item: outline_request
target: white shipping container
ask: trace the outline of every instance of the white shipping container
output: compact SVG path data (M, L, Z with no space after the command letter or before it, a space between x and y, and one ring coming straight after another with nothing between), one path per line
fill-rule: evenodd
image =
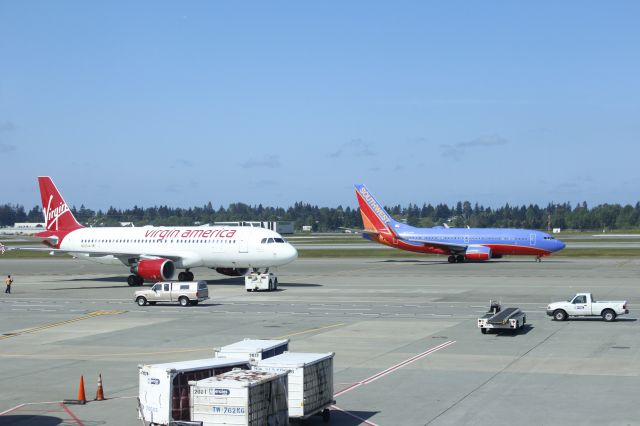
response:
M192 420L203 422L203 426L224 425L269 426L289 425L287 399L287 373L272 373L259 371L234 370L208 379L191 382Z
M259 361L252 369L277 373L289 371L288 380L288 393L289 413L291 418L305 418L320 412L328 419L329 414L328 407L335 402L333 397L334 393L333 384L333 363L334 353L301 353L287 352L277 356Z
M218 358L210 358L178 362L148 365L139 365L139 395L141 411L138 416L151 424L167 425L172 421L182 420L186 421L190 420L189 381L205 379L231 370L235 368L250 368L246 359Z
M252 363L281 354L288 350L289 339L277 340L251 339L244 339L244 340L222 347L218 349L214 349L214 356L218 358L225 358L246 359Z

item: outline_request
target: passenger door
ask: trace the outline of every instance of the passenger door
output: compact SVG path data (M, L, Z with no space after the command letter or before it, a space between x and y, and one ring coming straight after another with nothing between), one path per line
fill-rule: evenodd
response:
M536 234L532 233L530 235L530 243L529 241L530 246L535 246L536 244Z
M586 295L577 295L572 301L568 309L568 315L589 315L590 313L587 308L588 308L587 299Z
M162 283L157 283L152 286L150 295L149 296L148 300L153 302L162 301Z

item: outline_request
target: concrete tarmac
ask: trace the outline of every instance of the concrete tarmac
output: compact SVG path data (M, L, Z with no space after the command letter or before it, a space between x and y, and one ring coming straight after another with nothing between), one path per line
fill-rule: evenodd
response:
M530 258L509 258L482 263L448 264L443 257L418 256L414 259L301 259L279 270L280 290L272 293L246 293L241 278L228 278L206 269L194 269L196 279L207 279L212 300L197 306L162 305L139 307L133 303L133 289L125 284L127 269L68 259L32 259L0 260L0 276L10 273L16 278L12 294L0 297L0 425L137 425L138 364L164 362L211 357L213 348L245 338L291 338L290 351L335 352L336 407L332 412L331 425L491 425L513 423L521 425L609 425L640 424L637 394L640 384L640 324L636 320L640 298L638 287L640 261L632 258L608 259L545 258L541 264ZM544 314L546 305L581 291L592 291L597 299L628 300L631 313L612 323L589 319L554 322ZM523 332L481 335L475 320L487 310L489 299L500 300L504 306L519 306L526 312L529 325ZM79 376L84 375L88 399L94 398L98 373L102 374L107 400L80 406L59 404L64 398L76 398ZM317 417L308 424L323 424Z

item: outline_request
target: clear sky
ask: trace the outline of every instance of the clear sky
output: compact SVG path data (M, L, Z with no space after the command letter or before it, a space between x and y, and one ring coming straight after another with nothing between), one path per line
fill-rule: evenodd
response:
M0 1L0 203L21 203L29 208L39 202L36 175L51 175L70 204L99 208L160 205L193 206L212 201L215 207L233 202L283 206L302 201L325 206L356 205L352 183L363 182L383 204L468 201L489 205L560 202L634 203L640 199L640 2L636 1L483 1L384 2L358 1L287 2L181 1Z

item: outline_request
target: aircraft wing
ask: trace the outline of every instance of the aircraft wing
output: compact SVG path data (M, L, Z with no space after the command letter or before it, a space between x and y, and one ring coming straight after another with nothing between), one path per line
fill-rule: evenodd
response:
M425 241L421 240L419 241L407 239L401 239L405 242L412 245L424 247L429 247L441 249L450 251L453 254L464 254L468 247L469 246L465 244L447 243L440 241Z
M129 264L128 260L131 259L160 259L159 258L171 260L175 262L191 257L189 253L185 253L187 256L176 253L168 255L166 254L142 253L136 252L116 252L112 251L106 252L89 252L77 250L68 250L44 247L11 247L3 246L3 249L0 249L0 255L6 251L20 251L43 252L47 252L53 255L69 254L70 255L78 255L88 257L101 257L111 255L119 259L126 265Z

